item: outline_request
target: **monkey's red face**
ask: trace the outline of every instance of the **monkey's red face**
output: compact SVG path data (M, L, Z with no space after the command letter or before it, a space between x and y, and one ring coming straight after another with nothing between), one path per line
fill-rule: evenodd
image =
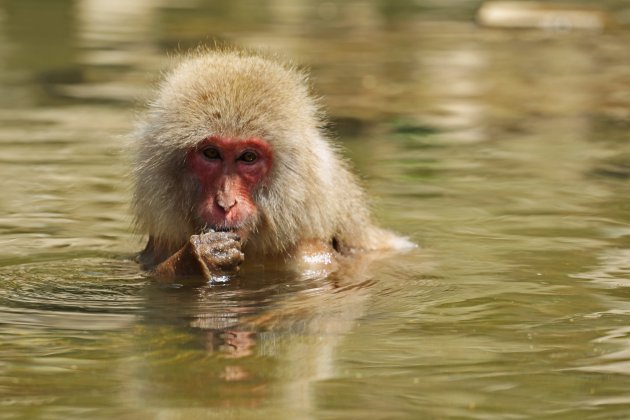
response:
M272 154L269 144L263 140L257 138L241 139L217 137L213 136L204 140L195 148L189 151L187 158L188 168L193 172L200 182L201 192L200 200L197 205L197 216L206 227L216 230L230 230L245 234L242 230L256 217L257 209L253 197L254 191L263 184L272 164Z

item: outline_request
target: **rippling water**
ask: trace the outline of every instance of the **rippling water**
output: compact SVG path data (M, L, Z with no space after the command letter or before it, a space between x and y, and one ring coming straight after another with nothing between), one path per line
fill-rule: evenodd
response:
M479 1L409 2L183 2L175 6L164 1L110 2L95 0L4 0L0 10L0 418L513 418L625 418L629 413L630 335L630 207L627 200L630 175L630 31L630 9L623 1L577 2L604 8L618 25L600 32L549 29L512 31L481 28L472 23ZM236 276L207 284L159 284L137 269L132 257L144 244L131 230L125 140L138 110L172 51L215 41L281 52L311 68L314 86L333 121L332 128L365 181L381 224L410 236L422 248L376 261L359 260L345 271L329 276L312 272L301 276L254 266Z

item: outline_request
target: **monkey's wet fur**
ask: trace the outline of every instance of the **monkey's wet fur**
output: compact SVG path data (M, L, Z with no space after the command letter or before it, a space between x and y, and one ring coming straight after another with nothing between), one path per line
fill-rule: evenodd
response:
M259 53L231 49L215 50L200 49L175 59L172 68L164 77L133 134L134 182L133 206L137 231L148 236L148 243L139 256L140 263L158 277L168 279L183 276L200 275L207 278L224 271L235 271L245 260L261 264L285 264L299 269L308 268L309 261L321 261L312 255L330 254L333 260L371 251L405 249L414 246L409 240L374 225L363 190L336 145L326 136L324 114L310 92L307 74L291 63Z

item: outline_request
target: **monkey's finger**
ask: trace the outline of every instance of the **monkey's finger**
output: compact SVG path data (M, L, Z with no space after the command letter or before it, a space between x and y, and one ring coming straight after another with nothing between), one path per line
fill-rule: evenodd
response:
M228 237L214 238L207 236L197 235L193 235L190 239L190 244L196 249L201 252L221 251L230 248L240 248L241 243L233 237Z
M227 252L233 249L240 250L241 246L240 242L232 240L225 240L223 241L217 241L207 245L210 251L216 253Z
M210 241L219 240L228 240L226 239L237 241L241 240L240 236L236 233L232 232L225 232L221 231L217 232L213 231L211 232L207 232L195 236L199 236L200 240L212 240Z
M244 254L236 249L231 249L226 252L222 253L214 254L211 259L211 263L217 268L225 270L232 269L236 267L244 261Z

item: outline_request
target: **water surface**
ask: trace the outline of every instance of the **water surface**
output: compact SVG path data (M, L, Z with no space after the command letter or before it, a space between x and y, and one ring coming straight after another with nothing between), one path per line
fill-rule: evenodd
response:
M630 206L627 199L630 176L630 33L627 28L630 12L624 1L577 2L605 7L620 25L602 32L483 29L472 23L479 1L415 2L183 2L178 6L154 0L136 2L4 0L0 8L0 419L115 418L625 418L630 409L630 288ZM138 270L132 258L144 241L132 233L124 143L140 107L173 51L215 41L281 52L312 70L312 82L333 122L331 128L361 175L380 224L409 236L421 248L374 262L358 261L352 270L330 276L293 274L254 268L224 282L192 285L162 285Z

